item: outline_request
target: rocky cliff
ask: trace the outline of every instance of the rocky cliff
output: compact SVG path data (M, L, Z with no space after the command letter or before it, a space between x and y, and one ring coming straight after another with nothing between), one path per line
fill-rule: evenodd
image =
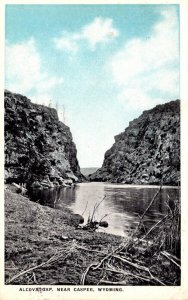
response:
M5 91L5 118L4 122L5 128L5 178L6 182L26 183L26 184L36 182L47 186L55 184L60 185L74 182L81 181L83 177L81 174L78 162L76 157L77 153L69 127L58 120L57 110L41 105L34 104L24 96Z
M121 183L144 184L161 184L177 185L180 180L180 104L179 99L162 105L158 105L153 109L146 111L138 118L129 123L129 127L126 128L124 132L116 136L114 145L105 153L104 161L102 167L90 176L90 181L105 181Z

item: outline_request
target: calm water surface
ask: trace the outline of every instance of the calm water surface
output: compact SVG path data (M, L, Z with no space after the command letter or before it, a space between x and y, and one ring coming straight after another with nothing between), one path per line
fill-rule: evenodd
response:
M95 219L98 221L106 215L106 216L103 220L107 221L109 225L108 228L99 230L109 233L112 233L117 235L126 236L128 231L134 228L139 220L138 215L142 215L150 201L160 187L154 186L123 185L104 183L93 182L91 183L82 183L70 188L60 188L44 190L34 190L32 197L35 201L39 201L41 204L56 208L61 209L65 206L70 209L74 213L82 214L86 222L88 216L92 214L94 205L104 199L98 208L95 214ZM156 198L154 203L145 216L144 223L146 227L151 225L158 221L167 211L166 201L168 201L168 197L175 201L179 198L179 189L176 187L163 187L161 192Z

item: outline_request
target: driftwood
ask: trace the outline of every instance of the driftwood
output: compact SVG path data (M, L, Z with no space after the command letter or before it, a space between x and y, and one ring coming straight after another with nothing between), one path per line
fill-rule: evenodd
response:
M137 278L147 282L154 281L161 284L161 285L165 286L166 284L152 274L149 268L142 265L136 264L132 262L124 257L121 257L117 255L113 251L105 256L98 264L94 263L90 264L82 275L81 277L80 284L83 285L85 284L85 280L87 275L88 274L90 269L94 271L100 268L105 269L103 270L113 272L115 273L119 273L128 276ZM102 264L106 261L111 257L112 257L118 260L120 260L124 263L127 264L132 267L136 270L139 270L139 274L135 274L112 266L107 262L106 266ZM100 283L108 283L110 281L100 280ZM148 274L149 276L143 275L145 274L140 274L140 272L143 272ZM115 284L124 284L121 282L112 283Z
M28 190L21 185L17 184L13 182L12 185L16 187L19 192L23 195L25 195L27 191Z
M98 264L94 263L90 264L82 275L81 278L80 284L84 285L86 276L91 268L93 272L94 271L98 269L102 266L105 261L109 261L107 260L112 257L122 261L123 262L129 265L135 269L138 269L139 271L143 271L149 274L150 276L151 277L140 276L142 275L137 275L137 274L132 277L142 278L148 281L151 280L155 281L161 284L162 285L166 285L163 282L154 276L153 275L149 269L150 268L140 265L136 264L125 258L121 257L116 254L117 248L116 250L111 252L104 257ZM121 273L124 272L123 274L127 273L128 272L121 271ZM109 268L107 269L104 267L105 270L109 270ZM115 271L114 267L113 269L114 273ZM119 271L120 270L116 270L118 273ZM131 273L129 273L130 276L130 274L134 275ZM112 271L112 268L111 269Z

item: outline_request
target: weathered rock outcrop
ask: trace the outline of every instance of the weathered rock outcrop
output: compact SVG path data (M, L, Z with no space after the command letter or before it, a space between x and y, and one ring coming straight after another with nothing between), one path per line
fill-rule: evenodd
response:
M105 153L104 161L102 167L90 176L90 181L105 181L121 183L146 184L161 184L177 185L180 180L180 101L176 100L162 105L158 105L153 109L146 111L138 118L129 123L129 127L122 133L116 136L114 145Z
M80 181L83 179L77 159L77 153L75 145L72 139L71 133L68 127L58 120L57 110L41 105L34 104L24 96L5 91L5 178L6 182L32 183L34 182L40 186L41 182L43 186L53 186L53 183L59 185Z

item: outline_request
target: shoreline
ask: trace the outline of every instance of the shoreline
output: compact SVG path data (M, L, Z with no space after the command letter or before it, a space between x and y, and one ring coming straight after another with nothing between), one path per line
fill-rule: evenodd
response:
M76 185L74 186L84 185L89 183L92 184L110 185L112 185L115 187L126 188L141 188L139 189L146 188L160 188L160 185L153 185L139 184L141 185L135 184L127 184L107 182L91 181L87 181L89 182L84 182L76 183ZM162 185L162 189L170 188L173 189L177 189L181 188L181 184L179 187L178 185L174 186Z
M75 216L67 207L63 210L55 209L31 201L27 198L10 190L9 186L5 191L5 284L28 285L100 285L130 285L134 286L139 285L180 285L179 268L153 248L153 245L136 237L132 239L105 233L85 230L75 228Z

